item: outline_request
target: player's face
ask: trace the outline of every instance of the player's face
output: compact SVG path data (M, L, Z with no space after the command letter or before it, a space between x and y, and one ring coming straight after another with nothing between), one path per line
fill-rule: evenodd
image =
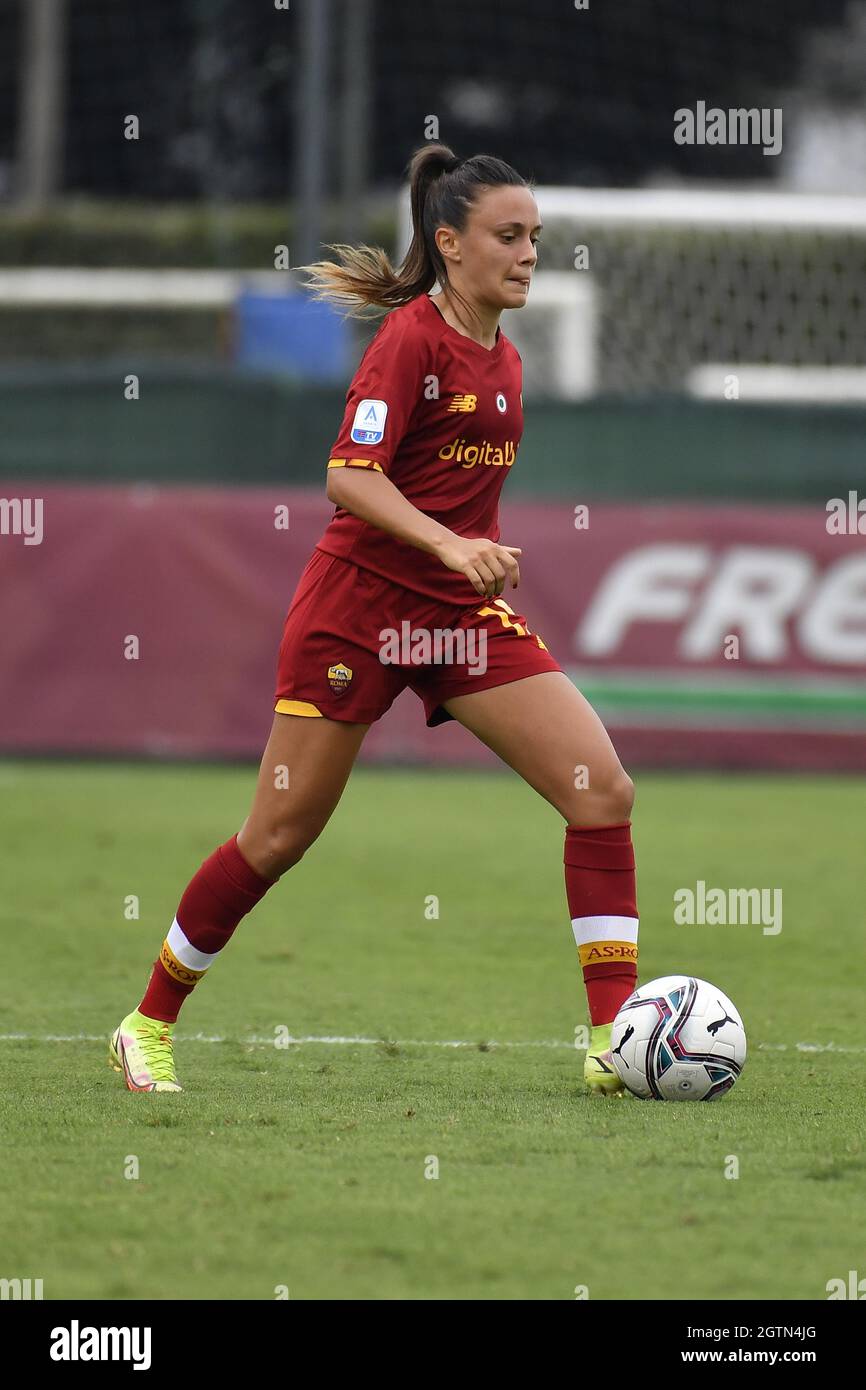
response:
M526 303L532 274L537 260L536 244L541 228L537 205L530 189L520 186L501 186L483 190L470 211L464 231L456 235L455 243L459 250L460 277L475 299L495 309L517 308Z

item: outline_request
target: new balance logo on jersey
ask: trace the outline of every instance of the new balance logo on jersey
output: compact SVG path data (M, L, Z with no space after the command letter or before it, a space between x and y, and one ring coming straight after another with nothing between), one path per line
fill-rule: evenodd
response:
M352 441L359 444L374 445L381 443L384 437L385 425L388 409L387 402L375 399L363 399L357 407L351 432Z
M466 413L475 412L477 405L477 396L473 394L458 394L453 395L451 403L448 407L448 412L461 412Z

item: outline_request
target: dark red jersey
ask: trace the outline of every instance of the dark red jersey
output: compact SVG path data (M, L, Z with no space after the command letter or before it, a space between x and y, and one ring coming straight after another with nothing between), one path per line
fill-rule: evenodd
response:
M515 347L499 329L494 347L487 349L450 326L428 295L423 295L387 315L363 357L347 394L344 421L330 454L329 467L361 467L382 470L413 505L462 537L499 540L498 502L503 483L514 462L523 428L521 359ZM446 604L477 603L478 595L466 576L448 569L435 557L338 507L317 548Z

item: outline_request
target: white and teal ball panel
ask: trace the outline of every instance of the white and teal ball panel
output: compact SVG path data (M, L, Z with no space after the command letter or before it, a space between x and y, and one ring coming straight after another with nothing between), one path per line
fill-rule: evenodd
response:
M729 1090L738 1077L746 1060L747 1048L742 1018L728 996L711 984L696 977L679 975L662 977L641 986L625 1001L612 1026L611 1049L614 1066L627 1088L640 1098L675 1100L714 1100Z

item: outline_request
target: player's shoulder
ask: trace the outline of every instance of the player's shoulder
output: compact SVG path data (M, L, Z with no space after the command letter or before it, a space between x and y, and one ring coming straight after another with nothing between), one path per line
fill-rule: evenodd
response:
M436 319L441 317L426 294L421 294L405 304L388 312L385 316L376 336L405 346L411 343L426 344L434 344L436 337Z
M420 301L427 296L419 296L403 305L386 313L364 352L359 369L375 366L379 369L401 369L401 376L411 370L431 370L436 353L436 340L431 331L433 326Z

